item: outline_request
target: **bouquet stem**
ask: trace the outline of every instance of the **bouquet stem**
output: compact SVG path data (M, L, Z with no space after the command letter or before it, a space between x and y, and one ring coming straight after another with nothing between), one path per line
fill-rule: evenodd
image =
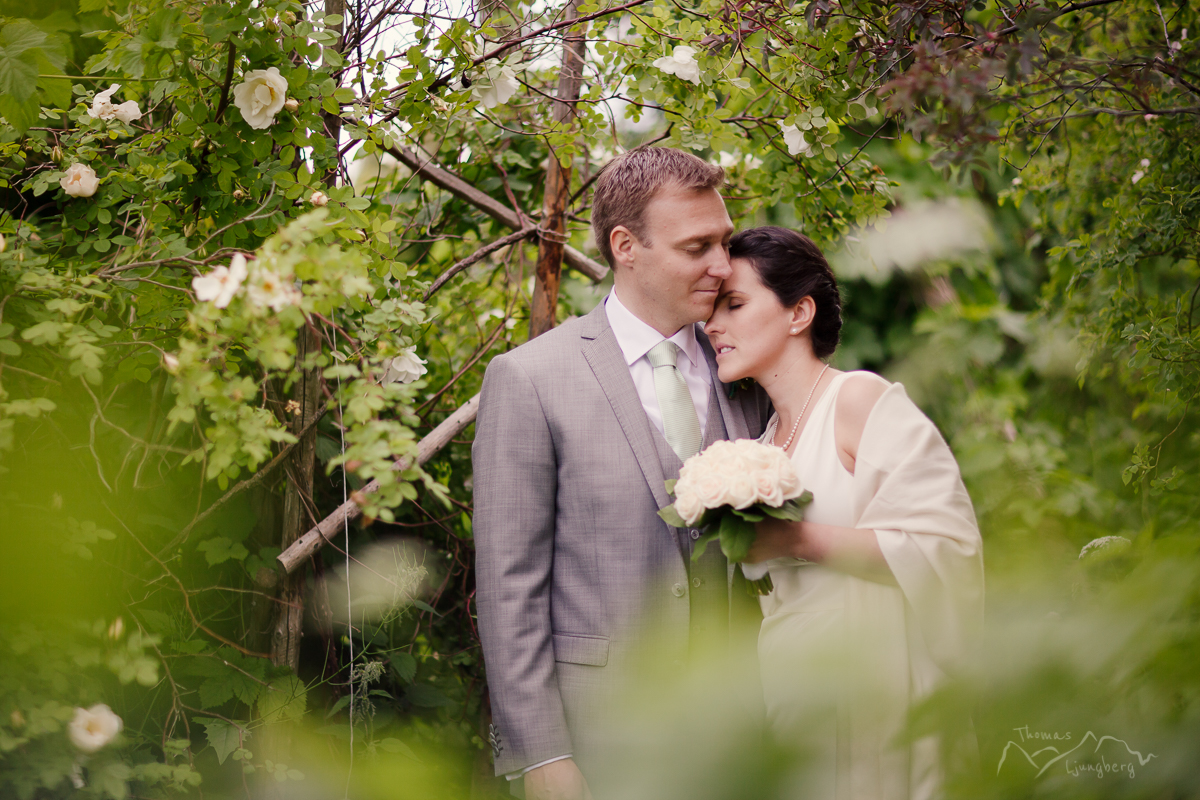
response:
M773 589L773 583L769 573L762 578L757 580L747 580L746 585L748 593L752 596L764 596L769 594Z

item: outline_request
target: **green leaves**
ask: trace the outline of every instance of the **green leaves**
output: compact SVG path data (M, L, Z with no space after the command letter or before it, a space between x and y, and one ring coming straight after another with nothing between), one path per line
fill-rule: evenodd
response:
M259 694L257 702L258 716L266 723L272 723L298 720L305 713L307 706L307 690L303 682L294 675L288 674L273 680Z
M250 737L250 732L245 723L229 722L221 719L198 717L196 721L205 728L205 733L208 744L212 746L217 755L218 763L223 764L230 754L237 750L242 749L246 740Z
M201 542L197 547L198 551L205 553L207 563L211 566L223 563L231 559L241 561L249 555L247 548L239 542L234 542L225 537L215 537Z
M69 84L60 78L48 77L61 73L66 62L65 39L59 35L45 32L28 20L18 19L4 22L0 30L0 114L21 134L36 123L43 100L48 104L65 108L69 101Z

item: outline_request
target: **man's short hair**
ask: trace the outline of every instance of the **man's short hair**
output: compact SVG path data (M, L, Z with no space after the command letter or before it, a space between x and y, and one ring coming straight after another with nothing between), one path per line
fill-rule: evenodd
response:
M614 158L602 168L596 180L591 217L597 246L611 267L616 268L610 244L611 231L618 226L624 226L645 246L650 246L646 234L645 208L657 192L667 186L698 191L723 187L725 178L724 170L693 155L676 149L646 146L633 149Z

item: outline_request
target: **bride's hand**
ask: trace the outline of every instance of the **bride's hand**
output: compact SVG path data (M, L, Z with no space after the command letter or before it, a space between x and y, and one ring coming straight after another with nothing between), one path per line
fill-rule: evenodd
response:
M804 539L804 523L788 521L768 517L756 524L756 538L746 559L747 563L756 563L779 557L801 558Z

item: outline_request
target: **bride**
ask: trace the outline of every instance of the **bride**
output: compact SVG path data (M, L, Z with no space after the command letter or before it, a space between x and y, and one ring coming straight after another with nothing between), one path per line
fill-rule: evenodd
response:
M801 523L765 519L743 571L753 580L769 571L775 588L760 600L764 618L759 637L759 654L768 719L775 736L800 748L806 757L789 790L792 796L817 799L930 798L942 793L937 739L898 740L910 707L971 655L972 641L982 623L983 583L982 546L971 503L952 454L932 422L908 399L903 387L864 371L840 372L825 364L838 345L842 308L834 276L819 249L805 236L785 228L765 227L741 232L731 240L732 276L726 280L706 331L715 350L720 380L726 384L751 377L767 391L776 411L762 439L789 452L812 499Z

